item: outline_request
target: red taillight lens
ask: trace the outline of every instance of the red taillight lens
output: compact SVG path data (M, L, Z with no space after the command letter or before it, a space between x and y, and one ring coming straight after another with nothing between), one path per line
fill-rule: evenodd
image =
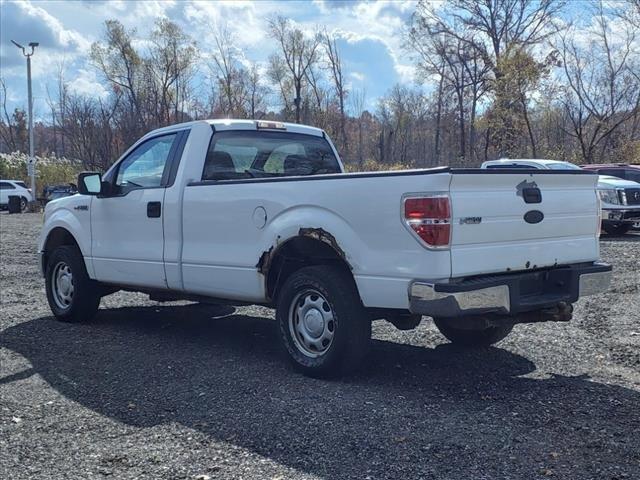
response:
M405 219L428 219L432 218L445 219L450 219L450 203L448 197L433 197L429 198L407 198L405 201Z
M404 204L404 219L406 223L417 236L430 247L444 247L449 245L451 233L451 214L450 201L448 196L436 196L432 197L416 197L406 198Z

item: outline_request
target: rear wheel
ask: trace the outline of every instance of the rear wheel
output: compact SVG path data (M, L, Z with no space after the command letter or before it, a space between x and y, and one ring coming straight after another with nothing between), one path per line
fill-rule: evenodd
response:
M293 273L285 282L278 296L276 316L280 334L289 357L295 368L307 375L315 377L332 377L355 370L360 364L368 350L371 333L371 322L361 302L355 285L349 273L339 268L330 266L312 266L303 268Z
M630 224L619 224L617 225L605 224L603 228L607 234L614 235L624 235L630 230L631 226Z
M88 277L81 252L75 246L62 246L55 249L49 256L45 274L46 290L48 302L52 311L58 320L69 322L81 322L90 320L97 312L101 298L99 285Z
M499 326L494 326L482 329L464 329L453 326L451 321L442 319L434 319L434 322L439 331L453 344L470 347L480 347L492 345L502 340L512 331L513 327L511 324Z

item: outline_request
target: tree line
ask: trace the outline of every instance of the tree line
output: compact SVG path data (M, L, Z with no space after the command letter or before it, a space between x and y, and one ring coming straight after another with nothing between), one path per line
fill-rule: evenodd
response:
M79 159L86 169L105 169L134 141L149 130L174 123L205 118L243 118L280 120L316 125L330 133L349 169L424 167L437 165L476 166L483 160L503 157L552 158L584 163L613 162L640 162L640 0L612 4L598 1L583 4L580 15L590 21L569 23L564 0L449 0L441 4L420 0L403 33L403 53L413 60L416 73L415 86L396 84L371 108L366 91L349 86L337 33L321 28L312 33L302 31L291 19L280 16L268 20L268 33L277 46L264 65L246 59L231 31L222 25L214 29L210 50L203 51L190 34L169 19L160 19L144 41L117 20L107 20L102 39L91 46L90 60L109 94L104 98L74 93L61 66L54 91L48 91L48 120L36 123L37 153ZM28 151L25 110L7 111L6 84L1 80L0 152Z

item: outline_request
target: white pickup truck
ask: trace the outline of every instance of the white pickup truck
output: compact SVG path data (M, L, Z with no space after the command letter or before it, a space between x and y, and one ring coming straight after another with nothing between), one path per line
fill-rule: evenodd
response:
M83 173L78 178L79 194L47 203L39 248L49 304L55 316L64 321L87 321L97 312L101 297L119 290L143 291L153 299L275 306L280 337L294 365L308 375L330 376L355 368L368 350L372 319L386 319L401 329L416 327L423 315L432 317L440 331L452 342L467 345L490 345L504 338L516 323L570 320L572 305L579 297L605 291L610 280L611 266L599 262L599 203L596 187L597 175L585 171L457 170L446 167L422 170L367 173L344 173L338 154L325 133L317 128L276 122L216 120L181 124L152 131L136 143L105 174Z

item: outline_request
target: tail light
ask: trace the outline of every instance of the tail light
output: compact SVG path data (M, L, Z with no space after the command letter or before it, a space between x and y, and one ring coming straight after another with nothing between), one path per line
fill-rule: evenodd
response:
M449 195L441 194L428 196L414 196L405 198L403 208L403 220L411 232L415 235L429 248L445 248L449 246L451 237L451 209Z

